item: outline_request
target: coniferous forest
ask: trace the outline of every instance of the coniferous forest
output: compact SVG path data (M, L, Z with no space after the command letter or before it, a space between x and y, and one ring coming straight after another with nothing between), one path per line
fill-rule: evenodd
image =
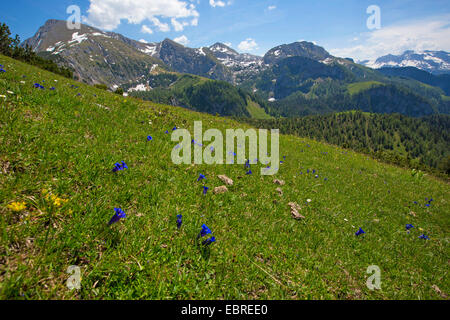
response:
M259 128L279 128L281 133L311 138L372 155L376 158L384 161L402 166L450 175L450 115L433 115L420 118L413 118L398 114L371 114L358 111L333 114L310 116L299 118L280 118L268 120L242 119Z

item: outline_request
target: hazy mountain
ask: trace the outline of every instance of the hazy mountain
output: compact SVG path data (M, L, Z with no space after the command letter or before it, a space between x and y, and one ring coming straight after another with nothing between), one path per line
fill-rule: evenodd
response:
M400 67L396 68L388 67L384 67L377 70L387 76L394 77L398 77L416 80L429 85L441 88L447 96L450 96L450 74L434 75L426 71L421 70L414 67Z
M450 53L443 51L433 51L427 50L419 53L409 50L400 55L394 55L390 54L379 58L374 61L362 61L361 63L369 67L376 69L384 67L414 67L435 74L439 74L450 73Z

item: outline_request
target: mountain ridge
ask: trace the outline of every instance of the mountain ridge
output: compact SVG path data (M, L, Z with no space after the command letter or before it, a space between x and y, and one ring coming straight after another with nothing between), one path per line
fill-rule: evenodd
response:
M436 84L424 80L419 77L404 78L391 76L379 71L354 62L351 58L334 57L322 47L306 41L285 44L272 48L262 57L238 52L225 44L218 42L208 47L190 48L167 38L159 42L146 43L137 41L116 33L103 31L83 24L80 30L68 30L65 21L49 20L40 28L34 37L26 40L23 44L32 46L41 56L52 59L60 65L72 68L77 78L89 84L105 84L113 90L119 86L130 92L151 90L162 85L161 95L165 97L164 102L175 101L186 101L184 93L179 97L180 92L171 92L170 84L185 74L189 74L213 80L224 81L236 87L234 91L219 82L208 83L205 91L213 102L195 98L195 102L211 105L211 110L206 110L201 106L188 104L194 109L214 113L221 109L221 115L230 115L228 108L224 109L211 93L229 93L233 96L242 89L259 101L265 100L270 106L264 106L265 111L272 110L271 115L295 116L304 114L330 112L359 108L364 111L374 110L381 113L397 112L411 116L419 116L442 112L450 112L449 99L445 96L448 92L445 78ZM383 93L390 95L390 101L385 102L380 98ZM406 96L412 107L407 107L401 103ZM373 88L370 84L374 82L382 83L383 87ZM196 90L194 81L191 88L188 95ZM350 84L353 90L358 90L356 95L350 93ZM242 108L238 108L239 114L246 113ZM362 106L358 106L358 101L362 101ZM159 78L159 74L168 74ZM179 99L173 99L174 93ZM324 106L325 101L330 105ZM157 97L162 98L158 92Z
M439 51L425 50L421 52L416 52L412 50L408 50L403 53L398 55L390 54L380 57L373 61L366 60L359 62L364 65L376 69L387 67L397 68L398 67L414 67L431 73L437 75L450 73L450 53L443 51Z

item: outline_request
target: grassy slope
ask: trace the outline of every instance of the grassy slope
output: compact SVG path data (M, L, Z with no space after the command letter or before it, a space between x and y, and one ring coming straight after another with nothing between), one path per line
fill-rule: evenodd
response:
M372 88L377 86L381 86L386 85L382 83L377 81L368 81L366 82L362 82L352 83L347 86L348 87L348 91L350 95L354 95L362 91L364 91Z
M203 120L204 128L241 128L246 126L230 120L122 97L79 84L7 58L0 58L8 73L0 74L0 95L7 95L6 99L1 98L0 179L0 298L40 298L97 299L103 298L196 299L391 299L396 298L441 299L431 285L436 285L445 293L449 293L448 265L449 185L430 177L414 180L409 171L382 164L358 154L332 146L290 136L281 136L279 152L287 157L276 178L285 180L284 195L278 196L272 177L259 176L257 166L252 167L254 175L246 176L243 166L175 166L170 159L170 152L175 144L165 132L175 125L192 130L194 120ZM202 196L202 186L196 180L200 173L206 174L209 189L221 185L216 175L225 173L236 181L227 194ZM202 252L194 244L194 239L204 222L214 231L217 241L208 252ZM82 291L70 291L65 287L67 267L75 264L82 268ZM382 291L369 291L365 284L367 267L373 264L380 266L382 273ZM51 189L53 193L70 200L62 208L55 208L42 196L41 189ZM113 207L121 207L128 217L112 227L105 226L113 214ZM302 221L293 220L287 206L290 201L298 202L306 219ZM6 208L11 201L25 201L28 209L18 214ZM115 174L110 173L114 162L124 160L131 169ZM43 80L57 91L33 89L33 83ZM177 231L175 221L177 212L185 217L181 231ZM306 173L307 168L319 170L320 179ZM360 226L368 233L358 239L354 234ZM424 206L426 196L435 198L430 208ZM405 231L407 222L417 227L408 235ZM431 237L429 241L417 239L423 232ZM148 134L154 137L153 142L145 142ZM79 89L70 88L70 84L79 85Z
M247 98L247 109L251 117L255 119L269 119L273 118L272 116L268 115L264 109L257 103L253 101L249 98Z

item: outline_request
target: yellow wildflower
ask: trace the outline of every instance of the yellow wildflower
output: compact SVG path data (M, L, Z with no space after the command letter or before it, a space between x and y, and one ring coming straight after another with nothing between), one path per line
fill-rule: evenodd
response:
M13 202L7 206L8 208L15 212L19 212L25 209L26 209L26 203L24 202Z
M59 207L68 202L68 200L67 199L63 199L56 196L52 195L52 200L55 206Z

